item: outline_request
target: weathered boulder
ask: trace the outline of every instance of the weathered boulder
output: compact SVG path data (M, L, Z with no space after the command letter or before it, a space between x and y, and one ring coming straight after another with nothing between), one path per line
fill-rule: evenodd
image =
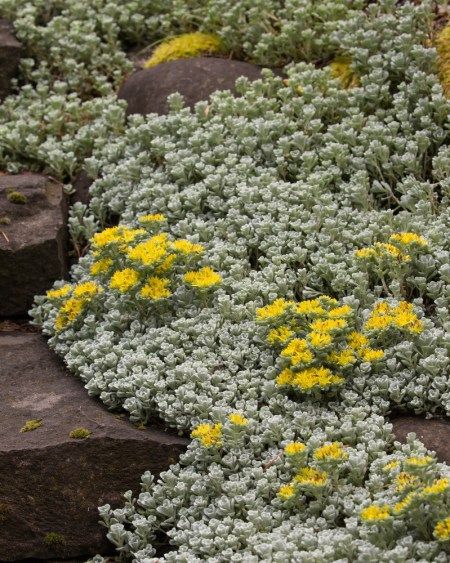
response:
M45 292L55 280L67 276L67 208L66 197L60 184L43 175L30 173L25 173L17 175L0 174L0 316L23 315L28 311L35 295Z
M162 115L168 113L167 99L168 95L178 92L183 96L187 106L193 108L196 103L202 100L206 100L214 91L228 89L235 92L235 82L240 76L244 76L250 80L255 80L261 77L261 68L254 64L227 59L208 57L195 57L197 58L183 59L163 63L151 68L137 71L127 79L118 92L118 97L127 101L127 115L156 113Z
M22 45L13 34L13 26L6 20L0 18L0 101L4 99L11 91L11 79L16 77L18 72L20 59L21 57Z
M405 443L408 433L415 433L418 439L420 439L428 449L436 452L438 460L450 464L450 420L446 419L427 419L417 416L400 415L393 418L391 422L393 425L393 432L397 440Z
M0 561L12 561L27 558L73 558L107 552L112 549L105 536L105 529L99 525L97 507L106 503L116 506L123 505L121 495L128 490L139 491L140 476L148 469L157 474L177 460L189 441L163 429L139 430L125 420L106 410L100 403L89 397L81 382L68 374L59 360L48 348L44 338L37 334L17 333L0 333L0 379L1 383L0 420ZM77 439L68 436L76 428L84 428L93 433L87 438ZM30 419L42 424L34 430L20 432Z

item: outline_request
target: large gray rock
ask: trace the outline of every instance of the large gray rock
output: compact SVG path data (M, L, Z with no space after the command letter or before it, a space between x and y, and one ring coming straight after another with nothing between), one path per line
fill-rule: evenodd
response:
M183 96L187 106L191 108L199 101L206 100L214 91L228 89L234 92L236 79L243 76L251 80L255 80L261 77L261 68L254 64L227 59L208 57L198 57L196 58L183 59L163 63L151 68L137 71L127 79L118 92L118 97L128 102L127 115L156 113L161 115L168 113L167 99L168 95L178 92Z
M16 77L18 73L20 59L21 57L22 45L16 38L13 33L12 25L7 21L3 19L0 19L0 101L4 99L11 91L11 79Z
M409 433L415 433L417 438L422 441L428 449L436 452L438 460L450 464L450 420L446 419L426 419L420 416L400 415L391 420L393 427L393 432L397 440L401 442L406 442L406 438Z
M30 307L35 295L43 293L50 288L54 281L67 276L67 208L66 197L63 192L62 185L43 175L27 173L16 175L0 174L0 316L24 315Z
M17 333L0 333L0 372L1 390L0 413L0 561L13 561L29 558L73 558L101 553L105 554L112 549L105 536L106 530L99 525L97 507L107 502L115 507L123 505L121 495L128 490L139 491L140 476L148 469L157 474L176 461L189 441L161 429L139 430L126 421L109 412L99 403L89 397L81 382L66 372L62 364L48 348L43 337L37 334ZM81 427L93 432L87 439L69 438L70 431ZM27 421L40 419L43 425L33 431L19 432Z

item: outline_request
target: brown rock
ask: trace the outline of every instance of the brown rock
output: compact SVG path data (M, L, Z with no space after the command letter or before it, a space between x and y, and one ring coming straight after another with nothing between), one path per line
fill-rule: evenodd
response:
M412 416L402 415L392 419L393 428L393 432L397 440L401 442L406 442L406 436L410 433L415 433L417 437L428 449L436 452L438 460L450 464L450 421L447 419L427 419L417 416Z
M72 182L74 190L70 197L70 202L72 205L77 202L80 202L86 205L89 203L90 199L89 189L94 180L90 178L85 170L80 171Z
M21 57L22 45L16 38L13 33L13 27L9 22L3 19L0 19L0 100L3 100L11 91L11 79L16 77L18 73L20 58Z
M261 68L254 64L227 59L208 57L187 58L160 64L152 68L140 70L131 75L122 86L118 93L118 97L128 102L127 115L156 113L162 115L168 113L167 99L168 95L178 92L184 97L186 105L192 109L197 102L207 99L214 91L228 89L235 92L235 82L240 76L244 76L253 81L261 77Z
M108 503L115 507L124 505L121 496L127 490L139 491L140 476L148 469L157 474L174 462L185 448L188 441L163 430L139 430L125 420L114 415L89 396L78 379L68 375L62 364L48 348L43 337L37 334L15 333L2 333L0 337L0 380L2 384L0 407L0 514L1 525L0 544L0 561L12 561L27 558L72 558L110 552L111 546L106 539L105 529L98 524L97 506ZM78 427L87 428L93 433L86 439L70 439L69 432ZM19 432L25 423L33 419L40 419L43 425L33 431Z
M29 173L16 175L0 174L0 316L25 315L32 303L34 296L45 292L55 280L65 277L67 273L67 209L66 198L62 189L62 185L42 175Z

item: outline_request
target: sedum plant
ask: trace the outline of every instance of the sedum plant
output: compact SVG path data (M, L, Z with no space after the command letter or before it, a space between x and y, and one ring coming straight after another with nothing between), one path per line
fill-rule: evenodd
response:
M115 2L95 3L91 15L102 38L113 17L111 44L121 41L154 42L165 36L197 31L214 34L239 57L269 65L288 64L284 79L265 69L261 81L238 80L236 96L220 91L190 111L178 95L171 96L168 116L133 116L125 126L114 103L105 124L102 111L87 120L92 144L71 134L49 141L24 138L12 124L6 129L23 149L44 143L48 151L32 157L36 167L60 160L62 172L70 175L81 155L92 154L85 164L93 182L90 207L72 211L71 233L91 239L91 248L72 269L71 284L58 283L52 291L68 293L37 298L31 315L68 366L109 408L123 407L134 421L145 422L156 414L172 427L193 437L186 453L159 477L143 474L141 492L126 492L122 508L101 507L100 514L120 559L144 563L154 558L161 533L171 544L161 561L430 561L444 563L448 558L447 465L436 462L419 441L396 444L388 418L393 409L438 416L450 413L450 296L448 103L439 72L439 56L433 44L431 3L375 2L228 2L210 1L146 5L130 2L118 10ZM301 394L276 381L284 367L296 373L309 369L307 351L315 369L333 369L339 387ZM93 77L75 93L81 105L106 101L89 97L114 88L124 67L100 80L103 39L92 62ZM33 1L42 21L83 18L79 2L58 2L47 8ZM23 39L36 35L36 47L56 38L56 22L43 40L32 22L23 27ZM18 21L29 7L0 0ZM8 149L2 156L11 168L24 162ZM282 310L266 324L257 321L258 311L271 311ZM156 271L171 254L177 256L166 272ZM204 247L204 254L174 248L180 239L182 248ZM40 64L39 77L55 84ZM395 459L400 464L388 471L383 467ZM76 77L86 71L71 62ZM110 227L111 216L119 219L117 227ZM7 123L16 124L17 108ZM306 307L309 317L295 310Z

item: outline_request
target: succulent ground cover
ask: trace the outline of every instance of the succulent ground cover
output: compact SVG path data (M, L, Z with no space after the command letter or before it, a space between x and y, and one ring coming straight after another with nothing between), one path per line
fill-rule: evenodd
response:
M72 270L71 283L58 282L48 294L37 298L32 315L72 371L109 407L123 407L133 420L145 422L156 413L168 424L193 436L187 453L157 479L144 473L141 492L127 492L122 509L100 508L110 538L125 561L151 562L162 531L170 539L171 549L160 561L447 561L450 532L449 510L450 472L417 441L395 446L388 417L395 410L443 416L450 412L450 253L448 103L445 93L445 43L436 40L431 3L359 2L173 2L170 8L139 2L97 2L88 12L77 3L3 2L3 7L31 46L30 18L52 23L36 32L34 56L44 62L29 73L30 85L0 108L1 127L18 140L0 153L3 165L51 167L60 162L59 175L67 177L87 155L85 165L94 182L89 207L78 204L72 210L72 232L91 239L91 249ZM168 116L133 117L125 124L122 106L114 101L114 85L128 68L118 42L198 30L217 34L234 55L272 66L285 66L286 79L265 70L262 81L239 83L239 97L220 91L190 112L174 94ZM72 22L92 18L91 73L84 81L85 65L50 69L64 59L37 50L61 28L84 33ZM68 102L73 120L62 120L58 135L50 118L38 133L32 121L21 124L15 113L28 95L42 115L55 95L55 117ZM36 152L21 159L20 152L36 143ZM111 216L120 216L119 226L109 226ZM69 78L63 83L53 78L61 72ZM83 129L74 126L88 112ZM116 51L114 60L107 56L112 45Z

